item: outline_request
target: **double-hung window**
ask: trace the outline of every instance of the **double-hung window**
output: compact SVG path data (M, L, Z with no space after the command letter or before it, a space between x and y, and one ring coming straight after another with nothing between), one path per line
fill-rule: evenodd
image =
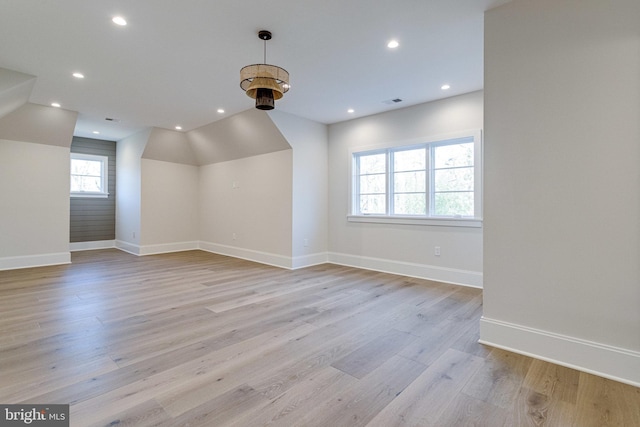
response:
M472 220L479 222L481 215L481 152L480 132L473 132L462 136L396 147L355 152L352 155L352 195L350 220L369 221L365 218L389 219L392 223L404 219L413 224L418 220Z
M108 197L108 157L104 156L75 153L71 153L71 162L70 167L71 171L70 182L70 192L72 197Z

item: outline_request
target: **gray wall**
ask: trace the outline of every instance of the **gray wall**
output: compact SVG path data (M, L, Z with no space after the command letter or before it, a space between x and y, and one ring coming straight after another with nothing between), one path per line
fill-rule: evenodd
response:
M112 141L100 140L77 137L73 137L71 148L71 153L78 153L108 156L108 190L109 194L108 198L71 198L70 207L70 243L109 240L115 240L115 212L116 190L116 143Z

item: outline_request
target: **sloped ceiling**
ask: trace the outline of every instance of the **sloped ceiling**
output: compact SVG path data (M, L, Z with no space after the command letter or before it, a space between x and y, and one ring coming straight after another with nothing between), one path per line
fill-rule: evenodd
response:
M0 67L0 139L26 142L65 147L70 147L78 115L76 111L50 107L29 103L28 101L37 78L34 76Z
M263 111L252 109L185 133L157 128L151 128L142 158L197 166L240 159L283 150L290 149L290 145L271 119L270 115Z
M27 103L36 80L35 76L6 69L7 68L0 68L0 117L3 117Z
M280 132L266 112L255 109L250 109L225 119L204 126L191 131L186 134L198 164L203 165L233 160L289 149L292 147Z
M185 134L180 132L157 128L153 128L149 134L149 138L141 158L191 165L197 165L198 163Z
M15 110L0 119L0 139L19 141L65 147L70 147L76 122L78 116L78 112L28 103Z

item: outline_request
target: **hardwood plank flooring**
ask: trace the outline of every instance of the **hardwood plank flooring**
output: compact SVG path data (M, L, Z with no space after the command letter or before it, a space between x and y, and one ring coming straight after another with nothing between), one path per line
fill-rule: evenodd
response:
M478 344L478 325L482 310L482 290L328 264L290 271L199 251L139 257L112 249L72 253L73 264L0 272L0 403L70 403L72 426L306 426L348 427L431 426L552 426L565 427L640 426L640 389L534 359Z

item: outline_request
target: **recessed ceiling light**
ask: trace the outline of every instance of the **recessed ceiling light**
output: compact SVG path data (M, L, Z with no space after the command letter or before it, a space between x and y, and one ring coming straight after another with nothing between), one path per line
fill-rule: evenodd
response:
M346 111L349 113L354 113L354 109L351 108Z
M54 103L51 103L51 106L56 108L60 108L62 106L58 103L56 102L52 102Z
M76 72L72 73L73 77L77 78L82 79L85 77L82 73Z
M398 47L399 46L399 42L396 40L392 40L388 42L387 47L391 49L394 49Z
M100 132L98 131L94 131L91 133L98 135L96 134L100 134Z
M178 130L182 130L182 127L180 126L175 126L175 129Z
M116 16L112 18L112 22L120 26L125 26L127 25L127 21L122 17L120 16Z
M441 86L441 90L446 90L450 89L450 85L449 84L445 84Z
M220 107L217 111L217 113L220 113L221 114L225 112L225 110L221 108Z

